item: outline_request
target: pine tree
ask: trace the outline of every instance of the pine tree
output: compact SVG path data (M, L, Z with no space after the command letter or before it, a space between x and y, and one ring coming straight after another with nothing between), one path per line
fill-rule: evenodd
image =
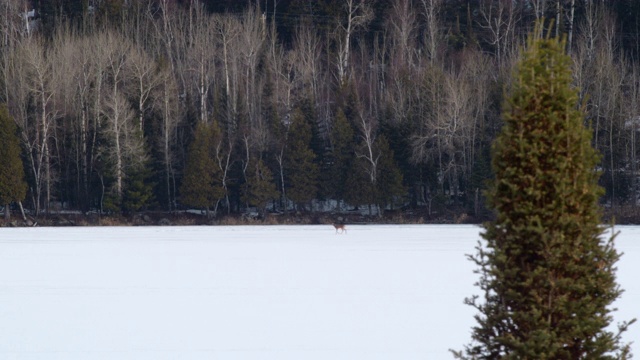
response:
M388 205L392 205L393 206L399 196L406 194L406 192L403 186L403 176L399 168L394 159L394 155L385 136L381 135L376 140L375 145L376 149L380 152L378 178L376 183L378 198L378 204L382 210Z
M277 199L279 195L273 177L273 175L262 159L256 159L253 164L250 164L247 174L247 181L245 185L245 192L242 200L257 207L261 215L264 217L267 205L269 201Z
M355 157L353 145L354 141L354 131L351 125L347 119L342 109L339 109L336 115L331 132L332 149L330 155L330 164L327 176L329 181L325 182L330 186L327 190L328 195L339 201L344 200L346 189L345 185L348 176L351 171L350 168Z
M10 211L9 207L10 203L23 201L26 196L27 186L25 181L23 164L20 155L21 151L16 125L11 117L5 104L0 104L0 204L5 206L5 219L10 219Z
M374 214L371 211L371 205L376 204L378 199L378 189L375 183L371 182L371 177L368 171L369 170L367 161L360 157L354 157L351 162L349 168L349 172L346 179L345 186L344 197L345 201L351 205L358 206L365 205L369 206L370 214Z
M151 172L146 166L142 166L130 172L132 173L126 178L126 187L123 195L122 208L125 213L134 213L148 207L153 201L153 185L150 181L152 177Z
M578 104L577 90L571 87L571 59L564 52L566 42L556 39L542 38L539 26L528 44L514 74L514 82L503 113L504 126L494 144L492 164L496 177L488 192L489 204L496 213L496 220L485 225L486 249L479 245L475 256L470 257L479 268L480 279L478 285L484 294L483 303L476 296L465 301L479 311L472 336L474 342L466 348L465 354L455 353L460 358L483 359L602 359L627 358L629 347L620 343L620 334L629 324L621 324L619 332L613 333L608 330L612 319L610 305L620 296L621 291L615 280L615 263L620 257L614 248L613 237L604 237L597 197L603 193L597 184L598 175L595 168L600 158L590 144L590 133L583 125L584 115Z
M199 123L196 128L194 138L189 150L189 156L185 167L183 180L180 188L181 198L182 202L187 205L205 209L209 215L209 209L216 204L218 200L224 196L224 191L219 181L219 169L214 160L214 139L219 129L216 123L212 124Z
M294 111L287 141L286 158L287 186L288 184L287 196L298 205L305 205L315 198L318 190L318 176L319 172L317 164L314 161L316 157L311 148L312 132L312 126L299 109Z

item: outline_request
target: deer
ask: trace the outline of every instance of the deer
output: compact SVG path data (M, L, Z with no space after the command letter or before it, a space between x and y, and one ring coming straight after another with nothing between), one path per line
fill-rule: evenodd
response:
M336 230L336 234L341 233L346 233L346 225L344 224L338 224L334 223L333 225ZM340 229L340 233L339 231Z

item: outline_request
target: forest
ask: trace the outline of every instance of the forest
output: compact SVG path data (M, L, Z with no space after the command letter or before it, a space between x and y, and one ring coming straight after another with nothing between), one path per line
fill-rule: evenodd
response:
M269 212L318 211L323 203L337 204L339 211L360 208L380 216L385 212L419 212L427 218L486 219L483 192L491 176L491 145L501 127L501 109L526 39L537 22L543 22L549 36L565 37L586 125L592 130L592 144L601 155L599 167L603 207L620 221L637 219L640 190L638 153L640 124L640 3L633 0L606 1L586 0L177 0L2 0L0 7L0 99L17 125L27 190L24 206L36 216L63 209L127 215L142 211L171 212L197 208L212 216L243 213L251 207L262 216Z

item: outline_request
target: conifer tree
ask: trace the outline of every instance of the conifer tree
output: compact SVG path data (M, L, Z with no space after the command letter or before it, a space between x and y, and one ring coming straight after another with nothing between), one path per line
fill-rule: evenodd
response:
M406 192L403 186L403 177L399 168L394 159L394 155L391 149L388 141L384 135L381 135L376 139L375 146L380 153L378 177L376 184L378 188L378 204L382 210L388 205L393 205L397 198Z
M134 213L143 209L152 204L153 200L153 183L149 182L152 176L151 172L147 167L142 166L137 169L133 170L130 175L126 179L126 187L123 195L122 208L125 213Z
M286 169L288 181L287 196L298 205L305 205L315 198L318 190L318 166L314 161L316 156L311 148L312 132L312 126L299 109L293 112L287 141L286 158Z
M346 189L345 185L348 176L351 171L350 168L355 157L353 145L354 141L354 131L351 125L347 119L342 109L339 109L336 115L331 132L332 149L330 155L330 162L331 162L327 176L329 180L327 182L330 188L327 191L328 195L339 201L344 200Z
M627 358L629 349L621 343L620 335L629 324L624 322L616 333L610 331L612 304L622 292L615 280L615 264L619 257L613 243L613 237L604 236L597 198L603 193L597 184L598 175L595 168L600 158L590 144L590 133L583 125L584 115L578 104L577 90L572 88L571 59L564 52L566 42L556 39L543 38L539 26L528 44L514 74L514 81L503 112L504 127L494 144L492 164L496 177L488 192L489 204L496 213L496 219L484 225L486 248L478 246L476 255L469 258L477 264L480 278L477 284L483 293L483 300L476 296L465 300L479 311L472 335L473 342L466 347L465 353L455 353L459 358L482 359L602 359Z
M6 220L10 219L10 203L23 201L26 196L27 185L25 181L23 164L20 156L21 150L19 140L16 134L17 127L10 115L5 104L0 104L0 205L4 205L5 209L4 214Z
M247 174L247 180L245 184L245 192L242 200L257 207L261 215L264 216L266 212L266 208L269 201L277 199L279 195L273 178L273 174L261 158L253 161L254 163L250 165Z
M218 200L224 196L224 191L219 180L219 169L214 160L214 139L220 130L216 123L212 124L199 123L196 128L193 141L190 147L187 162L185 166L184 175L180 189L181 199L184 204L198 208L205 209L209 216L209 209L216 204Z
M356 206L365 205L369 206L369 212L371 216L373 214L371 205L377 204L377 200L379 199L379 189L376 185L376 182L372 182L371 177L368 171L368 162L361 157L356 156L352 160L349 167L349 171L346 179L345 186L344 197L345 201L351 205Z

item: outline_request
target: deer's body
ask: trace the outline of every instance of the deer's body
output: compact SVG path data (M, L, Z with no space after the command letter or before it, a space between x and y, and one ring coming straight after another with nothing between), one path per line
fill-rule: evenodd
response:
M334 223L333 225L336 230L336 234L338 233L346 233L346 228L345 224L336 224ZM339 231L340 229L340 232Z

